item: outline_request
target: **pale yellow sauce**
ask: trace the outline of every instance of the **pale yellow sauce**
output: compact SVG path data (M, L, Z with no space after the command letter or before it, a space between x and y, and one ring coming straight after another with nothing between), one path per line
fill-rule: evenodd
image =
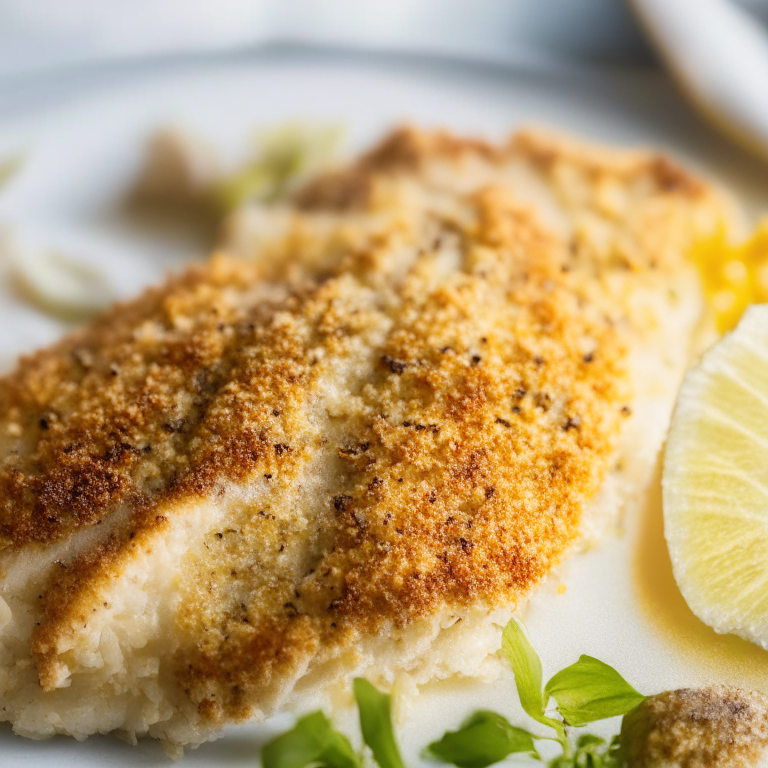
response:
M634 579L640 605L650 620L668 639L671 647L676 649L686 661L694 661L703 678L700 682L713 682L728 683L749 689L768 690L768 651L733 635L720 635L702 622L692 613L676 584L663 530L661 487L658 474L649 501L641 516L632 566Z

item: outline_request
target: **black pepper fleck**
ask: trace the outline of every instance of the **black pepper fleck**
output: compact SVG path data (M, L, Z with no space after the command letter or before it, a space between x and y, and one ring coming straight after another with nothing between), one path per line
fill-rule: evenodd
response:
M582 422L582 418L579 416L575 416L573 417L568 417L563 427L564 430L567 431L571 429L577 429L581 426Z
M334 507L337 512L344 512L349 509L353 500L351 496L341 494L333 498L333 503Z
M387 355L383 355L381 359L384 364L388 366L391 371L397 375L401 375L407 367L407 363L403 361L395 359Z

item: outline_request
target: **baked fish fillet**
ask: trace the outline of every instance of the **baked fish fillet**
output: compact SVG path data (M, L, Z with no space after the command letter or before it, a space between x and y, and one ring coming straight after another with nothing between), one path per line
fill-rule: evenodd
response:
M647 485L702 307L696 275L684 257L694 240L722 226L728 212L716 193L660 155L595 148L533 132L518 134L501 146L403 128L350 167L313 181L286 208L242 214L230 233L238 257L219 254L132 302L117 306L60 343L21 360L16 371L0 380L0 716L26 737L118 731L159 737L172 749L210 739L224 723L259 718L363 674L384 686L402 674L415 683L456 674L479 674L499 639L497 628L580 536L594 538Z

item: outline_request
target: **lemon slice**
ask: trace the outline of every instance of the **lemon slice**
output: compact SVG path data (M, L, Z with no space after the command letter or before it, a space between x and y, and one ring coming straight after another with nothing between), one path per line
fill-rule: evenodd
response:
M675 578L688 605L699 618L720 633L734 633L768 649L768 304L749 307L736 329L711 348L687 374L680 393L671 426L664 462L663 483L664 527Z

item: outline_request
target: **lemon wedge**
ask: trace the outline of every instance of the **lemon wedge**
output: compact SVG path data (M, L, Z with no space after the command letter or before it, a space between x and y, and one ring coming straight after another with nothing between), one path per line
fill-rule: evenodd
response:
M666 448L663 477L664 530L677 583L690 608L700 619L720 633L734 633L768 649L768 304L749 307L736 329L717 342L687 374L679 395Z

